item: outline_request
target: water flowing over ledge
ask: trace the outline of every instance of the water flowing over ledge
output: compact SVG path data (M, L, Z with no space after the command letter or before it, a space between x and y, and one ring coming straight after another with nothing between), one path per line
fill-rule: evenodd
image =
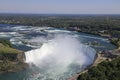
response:
M93 60L95 55L97 51L106 50L111 50L115 48L108 40L108 39L98 36L88 34L80 33L79 33L75 31L71 31L49 27L43 27L23 26L18 26L16 25L11 27L9 26L3 26L1 31L0 34L1 35L0 38L5 38L9 39L12 44L14 47L14 48L25 51L26 57L26 62L30 64L30 65L33 64L36 66L30 66L27 70L13 74L9 73L8 74L0 75L1 78L2 76L2 80L17 80L17 79L24 80L51 80L49 79L56 80L65 80L69 78L73 75L81 71L82 69L83 71L85 67L88 66L93 63ZM8 76L10 76L9 79L8 78Z
M39 76L39 77L43 77L44 76L47 79L56 79L58 80L63 78L63 79L67 78L72 75L78 72L79 72L85 68L89 65L93 63L96 52L94 49L85 45L84 45L81 43L75 38L69 35L59 35L57 36L53 39L50 41L46 43L42 43L44 44L41 46L41 48L29 51L25 53L26 58L26 62L30 64L31 64L31 63L35 65L41 70L40 72L43 76ZM65 75L64 77L62 76Z

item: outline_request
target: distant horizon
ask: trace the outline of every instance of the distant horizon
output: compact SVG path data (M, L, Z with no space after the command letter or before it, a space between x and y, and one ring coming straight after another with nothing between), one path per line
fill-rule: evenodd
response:
M14 13L19 14L17 13L24 14L120 14L120 0L0 0L0 13Z
M0 14L19 14L23 15L21 14L25 15L23 14L28 15L120 15L120 13L116 14L118 13L114 14L110 13L104 14L100 13L102 14L99 14L95 13L97 14L93 13L95 14L87 13L83 14L79 14L75 13L77 14L67 13L10 13L0 12Z

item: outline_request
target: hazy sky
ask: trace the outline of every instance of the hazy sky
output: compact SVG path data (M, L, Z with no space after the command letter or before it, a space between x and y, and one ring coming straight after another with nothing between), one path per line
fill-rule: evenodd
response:
M49 14L49 13L66 14L120 14L120 0L0 0L0 13L45 13Z

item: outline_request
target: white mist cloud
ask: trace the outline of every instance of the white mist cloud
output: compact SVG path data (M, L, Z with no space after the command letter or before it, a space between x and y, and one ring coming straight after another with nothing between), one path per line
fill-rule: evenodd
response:
M75 66L75 65L79 67L72 67L73 71L72 73L74 73L77 68L82 68L83 66L87 66L91 64L93 62L95 54L95 50L89 47L82 44L75 38L71 36L65 35L56 35L55 38L50 41L47 41L49 42L43 44L41 48L39 49L32 50L25 53L26 57L26 62L28 63L32 63L34 64L42 70L43 70L45 74L49 75L49 77L53 78L53 79L58 76L60 77L61 76L65 74L63 73L67 73L69 74L71 66ZM36 40L38 40L38 43L39 41L38 37ZM78 71L80 71L79 69Z

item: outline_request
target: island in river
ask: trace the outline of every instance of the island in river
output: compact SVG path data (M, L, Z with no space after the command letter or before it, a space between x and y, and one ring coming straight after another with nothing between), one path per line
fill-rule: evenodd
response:
M14 72L25 69L27 65L27 64L24 63L25 55L24 57L24 52L21 51L13 48L12 47L11 43L7 40L0 39L0 73L10 72Z

